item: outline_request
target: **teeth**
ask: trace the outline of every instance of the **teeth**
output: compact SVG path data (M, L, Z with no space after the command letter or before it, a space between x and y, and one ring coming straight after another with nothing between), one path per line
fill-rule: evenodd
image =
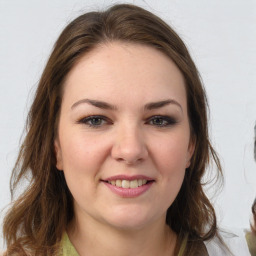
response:
M130 185L129 183L130 187L131 188L137 188L138 186L138 181L137 180L134 180L130 181Z
M130 186L130 182L126 180L122 180L122 188L129 188Z
M108 181L109 184L110 182L110 184L118 187L127 188L136 188L146 184L147 182L147 180L145 179L141 179L137 180L130 180L132 181L124 180L118 180Z
M116 186L118 187L122 187L122 181L120 180L116 180Z

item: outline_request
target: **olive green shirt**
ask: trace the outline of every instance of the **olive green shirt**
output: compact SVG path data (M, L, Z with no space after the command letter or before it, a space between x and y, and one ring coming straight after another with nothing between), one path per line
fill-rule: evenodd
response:
M79 255L69 239L69 238L66 232L63 235L61 245L62 243L62 252L61 256L79 256ZM180 250L178 256L182 256L185 250L187 242L187 235L184 240L182 242Z
M256 234L253 234L253 232L247 232L246 234L246 238L249 249L252 256L256 256Z

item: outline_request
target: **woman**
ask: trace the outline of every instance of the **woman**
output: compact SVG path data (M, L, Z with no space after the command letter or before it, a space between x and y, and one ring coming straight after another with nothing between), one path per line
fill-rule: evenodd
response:
M183 42L169 26L153 14L138 7L124 4L114 6L103 12L93 12L82 15L68 25L58 39L40 80L33 104L29 113L27 127L28 131L12 175L12 192L26 176L31 177L31 182L27 189L14 203L4 220L4 237L7 243L7 255L221 255L228 255L228 250L219 237L214 209L203 190L202 179L211 158L216 163L219 176L222 176L219 160L209 141L207 122L207 101L197 70ZM217 250L212 254L210 239L219 240Z

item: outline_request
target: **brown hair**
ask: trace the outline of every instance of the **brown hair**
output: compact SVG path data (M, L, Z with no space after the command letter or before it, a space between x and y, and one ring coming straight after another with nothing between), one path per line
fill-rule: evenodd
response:
M251 229L253 234L256 236L256 199L255 199L253 204L251 208L253 216L254 226L251 224Z
M252 212L252 221L250 227L251 225L251 231L246 232L246 238L249 250L251 254L252 255L256 255L256 199L255 199L251 208ZM256 162L256 125L255 123L254 131L255 135L254 140L254 159Z
M63 173L56 169L56 162L53 142L55 137L62 95L62 86L68 73L84 54L89 52L100 44L115 41L122 41L147 45L157 49L171 58L183 74L186 84L188 111L192 134L195 141L195 150L190 166L186 171L184 182L176 199L168 210L166 222L181 238L185 234L189 234L189 241L201 241L209 239L217 235L216 217L214 209L203 190L202 178L211 158L215 161L219 173L221 173L221 167L217 156L209 141L208 133L207 106L206 96L197 70L184 43L176 33L168 25L155 15L139 7L133 5L121 4L112 7L102 12L92 12L82 15L70 23L61 34L56 43L40 80L27 120L27 134L21 147L17 161L12 173L11 184L12 196L15 189L25 176L31 176L31 182L24 192L13 204L4 220L3 232L9 253L18 252L25 255L53 255L69 222L73 217L73 204L72 197L67 187ZM196 250L196 242L190 246L190 251Z
M254 226L251 225L251 228L254 235L256 236L256 198L254 201L251 210L252 208L252 212L254 221ZM254 159L256 162L256 125L255 123L254 130L254 137L255 135L254 140Z

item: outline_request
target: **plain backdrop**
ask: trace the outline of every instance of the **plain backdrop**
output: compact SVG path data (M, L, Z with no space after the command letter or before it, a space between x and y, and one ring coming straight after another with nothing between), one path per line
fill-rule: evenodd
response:
M253 159L253 151L254 127L256 116L256 0L157 0L125 1L139 5L153 12L161 17L177 31L188 47L200 72L208 95L210 110L210 133L213 144L220 156L223 165L225 180L224 188L213 200L221 226L239 228L249 228L250 207L256 194L256 164ZM108 0L43 0L0 0L0 167L0 224L7 206L10 201L9 182L11 171L17 155L28 109L42 71L55 41L62 30L71 20L86 11L101 9L117 2ZM212 191L207 192L212 198ZM0 245L3 238L0 234Z

